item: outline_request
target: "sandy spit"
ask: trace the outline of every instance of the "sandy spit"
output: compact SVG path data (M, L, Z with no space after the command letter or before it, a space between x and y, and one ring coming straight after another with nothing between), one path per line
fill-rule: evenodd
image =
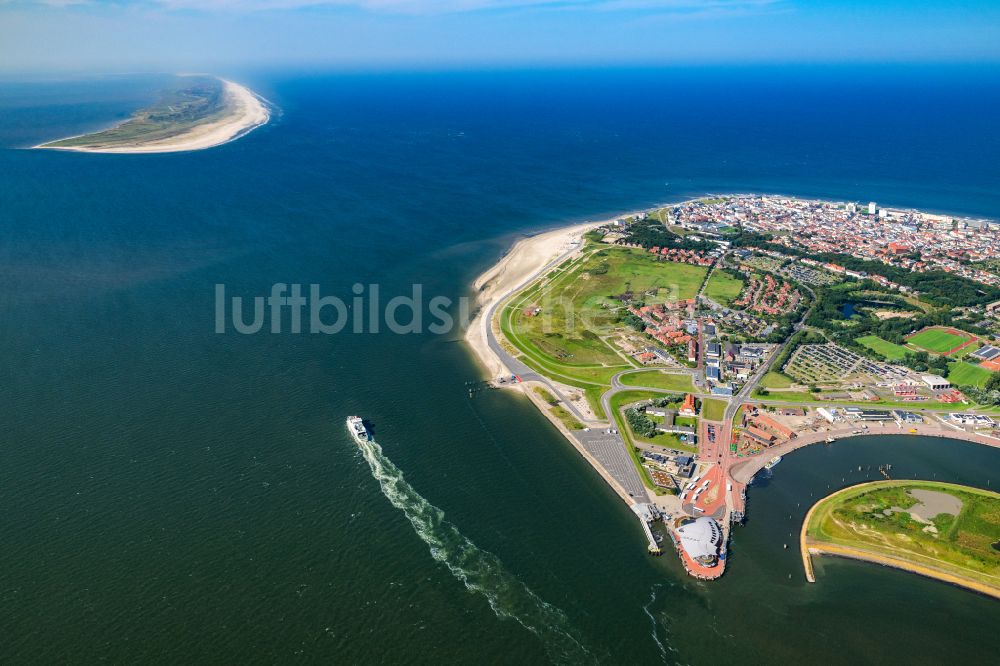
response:
M36 146L36 148L95 153L136 154L163 153L199 150L217 146L238 139L254 129L267 123L270 118L270 112L260 98L247 88L227 80L223 80L224 88L232 111L227 117L214 122L203 124L170 138L133 145L109 148Z

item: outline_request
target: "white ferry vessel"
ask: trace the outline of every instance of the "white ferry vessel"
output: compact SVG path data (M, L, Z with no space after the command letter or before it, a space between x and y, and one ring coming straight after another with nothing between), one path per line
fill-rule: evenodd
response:
M370 435L361 418L357 416L349 416L346 422L347 428L358 444L369 441L370 439Z
M777 464L781 462L782 458L781 456L776 456L769 461L764 467L764 469L769 470L776 466Z

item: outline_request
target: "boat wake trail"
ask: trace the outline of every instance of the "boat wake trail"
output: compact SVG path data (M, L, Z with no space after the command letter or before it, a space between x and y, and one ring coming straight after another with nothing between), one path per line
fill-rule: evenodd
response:
M668 652L676 654L677 650L673 647L669 645L669 627L656 618L658 614L662 619L665 615L659 610L655 608L657 601L657 592L663 585L658 583L653 585L651 588L649 601L643 607L643 611L648 617L652 625L651 636L657 647L661 659L663 663L670 663L673 658ZM659 636L662 632L663 639ZM679 663L675 661L671 663Z
M372 441L361 443L359 447L383 493L392 505L403 512L421 539L427 544L434 559L442 563L471 591L484 596L497 616L503 619L513 619L540 639L550 660L556 663L596 663L596 659L576 636L565 613L542 600L522 582L504 568L496 556L477 547L452 524L444 519L444 512L427 501L405 481L403 473L384 454L379 444Z

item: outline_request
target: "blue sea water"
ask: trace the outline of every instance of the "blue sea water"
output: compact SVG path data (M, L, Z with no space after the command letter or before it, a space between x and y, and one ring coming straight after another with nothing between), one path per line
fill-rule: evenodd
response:
M40 142L105 127L154 99L164 76L8 82L0 86L0 507L0 663L445 662L772 663L808 658L819 663L967 660L997 651L996 603L931 581L846 562L825 563L821 585L807 586L780 541L804 511L790 502L824 494L861 460L984 486L1000 472L997 451L927 440L858 440L792 455L770 483L750 491L750 521L735 534L731 571L714 586L688 580L672 558L649 559L633 516L529 403L507 394L468 395L464 382L482 377L456 333L448 335L215 334L215 284L235 295L266 295L274 282L316 284L347 299L354 283L379 284L384 298L409 293L411 285L458 300L519 234L711 192L766 191L1000 217L1000 74L987 68L794 68L358 73L251 72L233 76L270 100L277 111L272 123L218 149L167 155L91 155L23 149ZM343 417L355 412L373 421L382 451L363 456L343 432Z

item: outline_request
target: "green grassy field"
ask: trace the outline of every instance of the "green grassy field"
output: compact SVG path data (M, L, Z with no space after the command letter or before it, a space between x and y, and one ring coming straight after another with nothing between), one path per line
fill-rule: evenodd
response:
M633 366L604 338L621 327L616 318L625 306L616 296L630 291L645 303L664 303L694 297L707 271L705 267L659 261L647 252L626 248L597 246L568 265L564 264L510 299L499 313L501 330L509 342L526 357L525 362L540 372L560 381L573 380L587 384L608 385L614 373ZM525 312L540 307L540 312L533 317Z
M838 492L816 504L805 530L811 542L830 543L903 560L910 563L942 571L1000 589L1000 552L991 546L1000 540L1000 494L960 485L923 481L882 481L863 484Z
M761 379L760 386L770 389L775 388L773 389L789 388L794 382L791 378L779 372L770 371Z
M712 300L724 306L728 306L740 293L744 286L742 281L733 277L723 271L715 270L709 279L705 289L705 295Z
M935 353L942 353L950 350L968 340L971 336L966 335L964 336L955 335L942 329L930 328L922 331L907 340L907 343L924 350Z
M887 341L873 335L856 338L856 342L874 351L889 361L894 361L903 359L908 350L904 347Z
M992 373L988 370L977 365L974 365L964 361L956 361L948 364L949 370L947 378L953 385L964 386L970 385L980 387L985 386L986 382L990 377Z
M621 383L630 386L641 386L688 393L695 392L691 376L686 374L668 373L657 370L646 371L626 374L620 378Z
M979 349L982 345L981 341L976 341L949 355L949 358L956 360L962 359L968 355Z
M727 403L721 400L707 398L702 400L701 409L701 417L707 420L715 421L719 421L723 419Z
M760 395L758 390L754 390L751 397L760 398L771 400L779 400L789 402L820 402L815 394L805 391L781 391L769 390L767 395Z

